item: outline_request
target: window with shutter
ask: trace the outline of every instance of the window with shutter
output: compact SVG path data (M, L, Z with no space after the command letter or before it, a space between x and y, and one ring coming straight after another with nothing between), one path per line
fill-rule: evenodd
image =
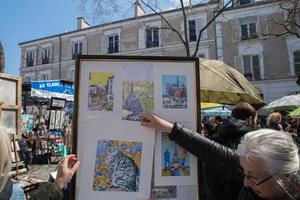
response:
M196 25L196 21L194 20L189 20L188 24L189 26L189 40L190 42L195 41L197 40Z
M256 23L250 23L249 26L250 39L256 39L258 37L256 29Z
M300 50L296 50L298 51L293 52L294 60L295 74L296 75L298 75L296 76L300 75Z
M28 51L27 53L26 64L27 62L27 67L35 65L34 64L34 51Z
M252 55L252 62L253 74L254 80L258 80L262 79L260 77L260 70L259 61L259 57L258 55L254 55L253 57Z
M159 32L158 28L149 28L147 29L146 30L146 48L156 47L159 46Z
M119 52L119 36L118 34L116 35L108 36L108 47L107 52L108 54L117 53Z
M252 76L251 63L251 56L247 55L244 55L243 58L244 71L244 75L248 80L252 80Z
M82 41L78 42L73 43L72 50L72 59L74 59L76 55L81 55L82 53Z
M244 75L248 80L259 80L261 79L260 72L260 65L259 56L257 55L244 55L243 57Z
M48 64L49 62L50 48L43 48L42 51L42 64Z
M246 24L242 25L241 26L241 35L242 39L241 37L242 40L247 40L248 38L248 28Z

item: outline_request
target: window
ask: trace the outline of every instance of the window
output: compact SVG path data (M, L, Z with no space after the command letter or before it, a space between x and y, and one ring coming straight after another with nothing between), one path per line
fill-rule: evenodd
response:
M260 80L260 71L259 60L259 56L257 55L244 55L243 57L244 75L248 80Z
M250 0L240 0L239 5L244 5L252 3L252 1Z
M114 53L118 53L119 51L119 35L115 35L113 36L109 36L108 39L108 49L107 53L109 54Z
M196 22L195 20L191 20L188 22L189 30L189 40L190 42L195 41L197 41L197 37L196 26Z
M41 80L48 80L48 74L41 74Z
M298 51L293 52L294 60L295 74L296 75L298 75L296 76L300 75L300 50L296 50Z
M157 28L148 28L150 29L146 29L146 48L157 47L159 46L159 29Z
M72 50L72 59L75 59L76 54L77 55L81 55L82 53L82 42L80 41L81 42L77 42L73 43Z
M34 51L29 51L27 52L27 56L26 60L27 66L33 66L34 64Z
M258 37L256 29L256 23L250 23L248 24L242 24L241 27L241 38L242 40L255 39Z
M50 48L43 48L42 51L42 64L48 64L49 62Z

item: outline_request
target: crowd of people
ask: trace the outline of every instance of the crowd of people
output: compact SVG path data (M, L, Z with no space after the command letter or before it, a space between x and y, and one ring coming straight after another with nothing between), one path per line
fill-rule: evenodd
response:
M203 121L202 126L201 133L185 128L177 122L171 123L161 118L154 114L147 113L142 115L141 125L169 134L169 138L194 155L201 161L200 170L201 178L200 183L201 187L201 200L285 200L300 200L300 182L298 137L297 134L297 121L290 119L283 122L280 113L272 113L267 119L265 124L261 120L257 120L256 110L249 104L245 102L241 102L234 107L230 118L223 119L218 116ZM58 173L55 183L49 183L40 188L32 194L31 199L47 199L51 200L63 198L62 189L69 182L79 166L79 163L73 154L62 159L58 165ZM1 157L0 162L0 192L1 190L0 199L17 199L15 195L22 195L17 186L9 181L7 176L10 166L10 142L4 129L0 128L0 153Z

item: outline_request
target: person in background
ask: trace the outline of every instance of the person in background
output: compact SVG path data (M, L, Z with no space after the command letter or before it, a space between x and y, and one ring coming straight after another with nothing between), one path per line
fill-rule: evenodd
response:
M56 179L54 183L46 183L31 194L30 200L63 200L63 194L62 190L66 184L70 181L80 164L75 155L69 155L61 160L58 165L57 171L57 175ZM24 194L23 190L19 184L13 184L8 175L11 169L11 148L9 134L5 132L5 130L1 125L0 128L0 187L0 200L24 200Z
M267 128L269 128L277 130L281 130L283 129L281 123L282 117L280 113L278 112L274 112L272 113L268 116L267 123L266 121Z
M220 144L224 145L233 149L236 149L238 144L239 144L241 139L246 133L255 129L256 129L257 124L257 120L256 111L249 103L245 102L241 102L237 104L236 104L231 113L231 116L230 121L224 122L218 129L217 134L217 138L215 138L215 141L219 142Z
M284 134L280 131L269 129L262 129L248 132L238 146L237 151L231 149L204 137L200 134L194 131L188 129L177 123L173 124L153 114L144 114L141 121L141 125L147 127L155 129L159 132L164 132L169 133L169 138L182 147L190 152L203 161L218 169L222 176L219 176L219 180L223 182L233 178L241 182L240 188L232 188L230 192L238 194L235 200L300 200L300 186L299 155L297 146L288 134ZM224 195L223 200L227 199Z
M213 122L213 127L216 133L218 132L218 129L222 123L222 121L223 121L221 116L215 116Z

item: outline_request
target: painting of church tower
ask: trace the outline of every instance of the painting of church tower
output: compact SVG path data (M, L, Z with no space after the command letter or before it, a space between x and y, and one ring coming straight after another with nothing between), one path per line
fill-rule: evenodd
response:
M125 120L136 121L140 121L142 113L147 112L152 112L154 108L154 94L153 71L153 67L139 66L134 65L132 66L124 67L123 91L122 98L122 119Z
M186 76L182 75L163 75L162 78L163 88L162 101L163 99L162 106L163 108L172 109L186 109L188 105L187 104L187 95L186 80Z

